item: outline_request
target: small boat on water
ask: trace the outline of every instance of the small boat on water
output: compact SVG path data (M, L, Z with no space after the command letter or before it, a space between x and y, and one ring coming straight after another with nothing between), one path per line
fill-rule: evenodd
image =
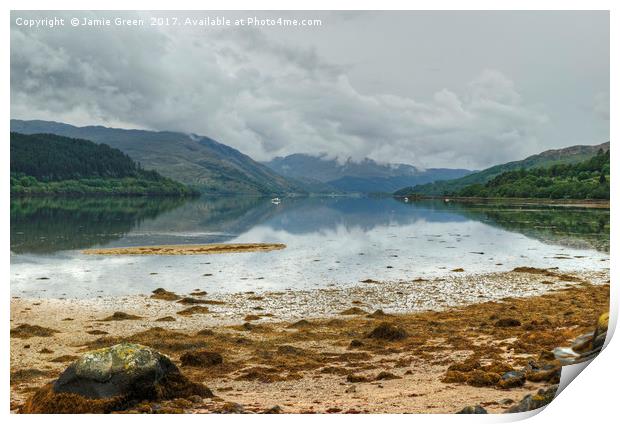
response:
M409 202L409 198L407 197L405 197L404 200L405 202Z
M281 203L281 199L277 197L271 199L271 203L275 205L279 205Z

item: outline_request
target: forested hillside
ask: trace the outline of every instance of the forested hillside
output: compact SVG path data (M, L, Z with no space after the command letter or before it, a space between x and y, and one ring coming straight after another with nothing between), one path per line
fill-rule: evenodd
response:
M566 199L610 199L610 153L601 149L597 155L585 161L575 164L558 164L547 167L515 170L502 173L485 184L473 184L457 192L457 196L470 197L504 197Z
M448 179L427 184L423 184L411 187L406 187L395 192L396 196L418 195L425 196L432 196L455 195L461 190L473 184L485 184L497 176L506 172L515 170L548 167L553 165L578 163L588 159L597 154L600 149L604 151L609 150L610 146L609 142L597 145L578 145L560 149L549 150L535 155L530 156L524 159L494 166L457 179Z
M79 138L106 144L127 154L132 159L138 162L146 169L156 170L159 174L198 188L204 193L217 194L241 194L264 195L296 193L305 193L306 186L290 180L280 175L237 150L207 137L191 134L167 131L132 130L94 126L79 127L57 122L35 120L31 121L11 120L11 130L24 134L50 133L66 137Z
M144 170L126 154L105 144L97 144L87 140L75 139L49 134L40 134L28 135L11 132L10 137L11 172L11 195L67 194L71 195L86 194L141 195L193 195L193 190L168 178L163 177L155 171Z

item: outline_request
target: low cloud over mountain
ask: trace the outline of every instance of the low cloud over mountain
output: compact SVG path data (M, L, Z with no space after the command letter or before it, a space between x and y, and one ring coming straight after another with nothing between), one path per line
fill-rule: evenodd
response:
M122 12L123 17L136 16L146 19L146 27L85 27L27 28L15 25L15 17L42 17L49 12L14 12L11 33L11 113L13 118L57 120L80 125L97 124L207 134L261 161L296 153L327 153L332 157L408 163L423 167L443 167L477 169L555 147L608 140L609 132L609 64L608 15L602 12L572 14L568 12L522 13L425 12L389 13L308 13L323 22L319 28L253 28L149 27L149 13ZM261 12L257 15L295 16L300 13ZM103 12L79 12L79 16L101 17ZM233 18L247 12L220 12Z

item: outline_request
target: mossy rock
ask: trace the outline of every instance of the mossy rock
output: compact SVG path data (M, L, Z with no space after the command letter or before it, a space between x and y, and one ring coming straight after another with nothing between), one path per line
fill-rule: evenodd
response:
M104 413L125 409L143 400L161 400L175 398L182 398L194 395L205 397L213 396L212 392L204 385L191 382L184 376L168 357L148 347L131 343L124 343L85 353L62 373L58 379L39 390L26 402L23 413Z

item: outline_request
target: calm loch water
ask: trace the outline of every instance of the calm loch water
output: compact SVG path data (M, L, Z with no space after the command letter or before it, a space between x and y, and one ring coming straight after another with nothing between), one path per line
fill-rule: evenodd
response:
M406 203L390 198L355 198L349 197L284 199L281 205L272 205L269 199L248 197L221 197L186 200L109 198L105 199L15 199L11 201L11 291L13 296L33 297L82 298L149 293L158 286L184 293L199 288L212 292L226 292L301 289L354 284L365 279L397 281L451 274L453 268L462 268L471 274L510 270L517 266L558 267L563 270L600 270L609 268L609 210L539 206L499 205L478 205L424 201ZM246 253L200 256L100 256L82 255L81 248L217 242L274 242L287 244L287 249L266 253Z

